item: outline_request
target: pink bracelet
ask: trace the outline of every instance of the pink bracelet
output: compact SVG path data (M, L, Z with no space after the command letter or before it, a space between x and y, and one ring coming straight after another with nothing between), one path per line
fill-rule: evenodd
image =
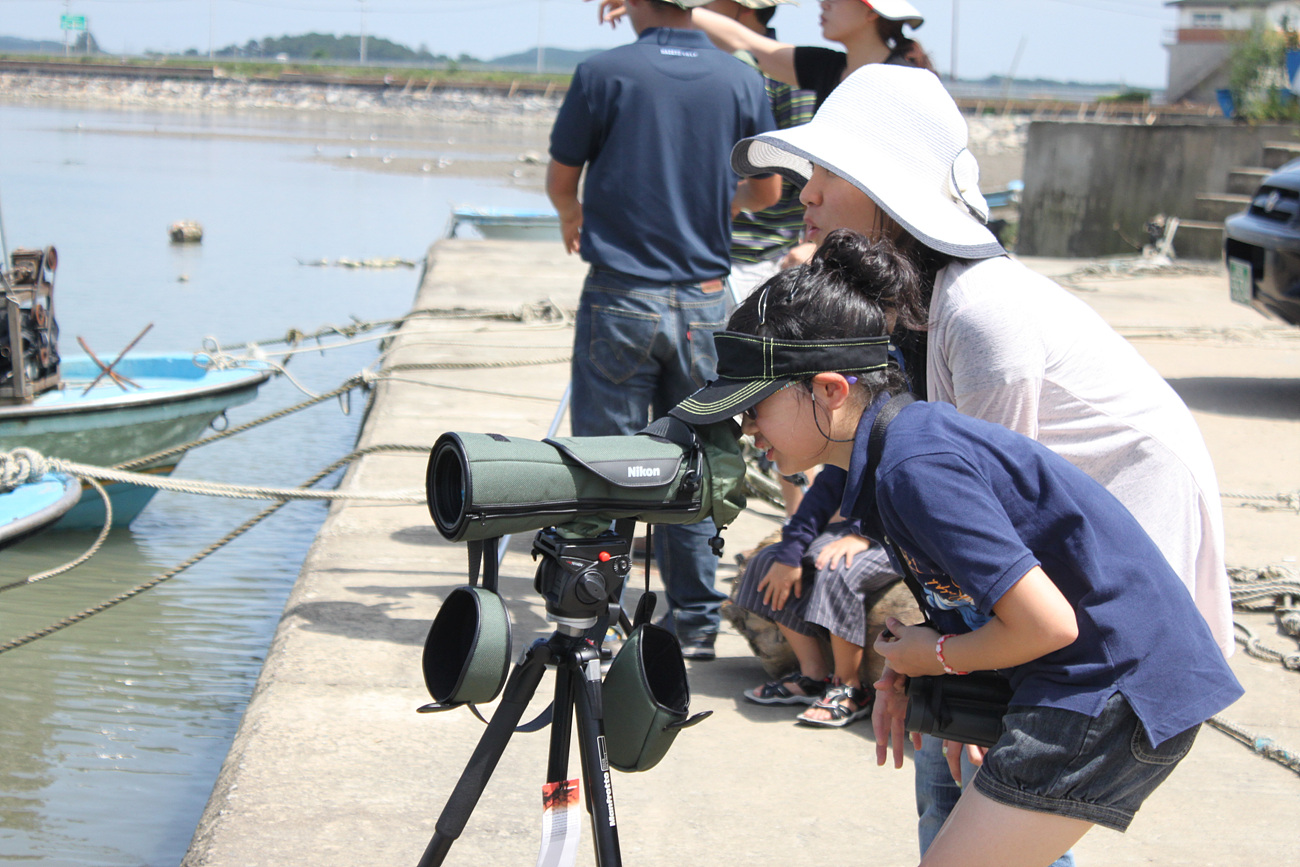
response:
M945 673L951 675L965 675L970 673L967 671L959 671L950 667L945 658L943 650L943 643L954 635L948 634L940 637L937 642L936 647L936 655L938 660L941 664Z

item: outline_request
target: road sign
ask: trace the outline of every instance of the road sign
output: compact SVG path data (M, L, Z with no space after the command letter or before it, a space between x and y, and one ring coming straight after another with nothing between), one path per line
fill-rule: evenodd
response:
M67 31L86 31L86 16L61 15L61 29Z

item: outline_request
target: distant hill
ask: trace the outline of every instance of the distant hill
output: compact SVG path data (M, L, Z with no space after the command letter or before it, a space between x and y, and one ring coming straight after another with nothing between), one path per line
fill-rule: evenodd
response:
M579 63L600 52L604 49L575 50L546 47L543 53L544 72L553 73L572 73ZM525 71L537 71L538 49L534 49L500 57L485 61L484 65L489 67Z
M232 44L215 52L220 57L250 57L273 58L282 54L294 60L356 60L360 51L360 37L354 35L336 36L332 34L308 33L296 36L267 37L261 40L250 40L242 46ZM445 62L450 58L432 55L423 45L417 50L377 37L366 37L366 58L368 62L426 63Z
M32 40L6 36L0 36L0 52L26 54L61 53L65 50L63 43L45 40Z

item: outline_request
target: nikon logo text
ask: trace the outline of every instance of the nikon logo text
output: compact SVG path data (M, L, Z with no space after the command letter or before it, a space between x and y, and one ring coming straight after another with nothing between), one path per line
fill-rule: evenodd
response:
M641 466L630 466L628 469L628 478L644 478L657 477L661 476L661 469Z

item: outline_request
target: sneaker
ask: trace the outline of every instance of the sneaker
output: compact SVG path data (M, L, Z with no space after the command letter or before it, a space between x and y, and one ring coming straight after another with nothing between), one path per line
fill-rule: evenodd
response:
M715 647L716 633L698 633L690 636L679 636L680 645L683 658L691 660L704 661L716 659Z

